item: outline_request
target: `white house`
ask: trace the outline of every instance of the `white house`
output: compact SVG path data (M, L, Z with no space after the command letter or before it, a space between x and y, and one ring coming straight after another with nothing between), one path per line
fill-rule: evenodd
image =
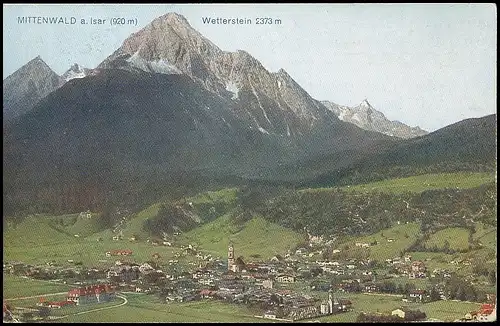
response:
M399 317L404 319L406 314L406 312L404 310L400 309L396 309L391 312L392 317L393 316L399 316Z

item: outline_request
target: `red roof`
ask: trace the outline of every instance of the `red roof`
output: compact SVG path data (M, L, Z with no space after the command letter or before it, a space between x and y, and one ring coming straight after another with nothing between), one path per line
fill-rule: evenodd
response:
M481 309L493 309L494 305L490 304L482 304L481 307Z

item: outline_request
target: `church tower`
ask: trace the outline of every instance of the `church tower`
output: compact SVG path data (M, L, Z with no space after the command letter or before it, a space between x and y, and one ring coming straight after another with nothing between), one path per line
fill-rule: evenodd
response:
M328 295L328 309L330 314L334 313L333 312L333 293L332 289L330 289Z
M231 270L231 265L232 267L235 263L234 254L234 248L232 244L232 243L229 244L228 253L228 270Z

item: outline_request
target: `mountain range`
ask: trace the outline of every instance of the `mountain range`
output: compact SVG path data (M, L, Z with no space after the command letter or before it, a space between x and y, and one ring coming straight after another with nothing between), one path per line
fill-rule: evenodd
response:
M428 134L428 132L418 127L410 127L398 121L391 121L385 117L383 113L374 109L369 102L365 98L358 106L354 107L343 106L327 101L321 101L325 106L337 115L340 120L352 123L363 129L379 132L391 136L407 139L422 136Z
M293 182L316 177L329 171L346 171L370 161L387 163L388 159L411 148L416 158L426 151L427 138L433 144L440 140L420 129L389 121L365 100L358 107L350 108L314 99L284 70L270 72L246 51L227 52L220 49L194 29L182 15L170 13L157 18L144 28L128 37L121 46L95 68L88 69L75 64L61 76L56 75L38 56L4 80L4 155L4 210L11 212L31 207L35 210L74 210L90 206L101 207L113 197L137 202L147 192L171 190L180 185L179 176L202 183L207 179L267 180L273 182ZM452 147L458 158L463 147ZM471 145L472 152L482 148ZM308 173L316 166L322 167Z

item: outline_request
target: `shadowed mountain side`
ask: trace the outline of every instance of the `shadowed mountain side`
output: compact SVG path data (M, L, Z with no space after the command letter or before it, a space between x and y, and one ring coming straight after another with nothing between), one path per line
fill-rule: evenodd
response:
M395 144L389 149L373 153L347 168L334 171L329 166L334 159L332 156L326 156L321 159L311 160L303 166L314 167L317 172L324 171L304 184L308 186L322 186L336 184L344 184L365 182L379 180L387 178L400 177L424 173L431 173L461 171L491 171L496 169L496 114L478 118L467 119L448 126L424 136L406 140Z
M343 152L350 148L356 156L370 150L377 143L383 143L391 138L375 133L371 133L337 120L319 123L311 134L288 137L255 130L244 117L238 116L238 104L210 92L196 84L186 75L170 75L110 69L88 77L71 80L42 100L34 109L4 128L4 190L9 193L4 197L13 207L20 197L28 202L33 197L50 201L61 201L56 194L66 191L78 198L91 191L98 197L107 191L118 193L125 191L126 185L135 190L137 185L178 175L188 175L192 173L219 178L231 176L255 179L276 179L272 176L261 173L286 163L321 153ZM343 161L349 162L350 156L342 156Z

